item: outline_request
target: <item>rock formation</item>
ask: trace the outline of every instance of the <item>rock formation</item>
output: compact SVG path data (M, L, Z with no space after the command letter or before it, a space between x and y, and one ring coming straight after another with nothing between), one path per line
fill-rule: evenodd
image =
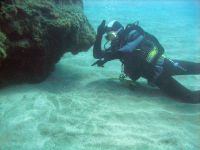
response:
M86 18L83 13L83 5L82 0L4 0L0 2L0 84L5 84L11 82L38 82L43 80L47 77L54 67L54 66L59 60L65 52L71 52L76 55L78 52L87 50L93 43L95 34L93 29Z

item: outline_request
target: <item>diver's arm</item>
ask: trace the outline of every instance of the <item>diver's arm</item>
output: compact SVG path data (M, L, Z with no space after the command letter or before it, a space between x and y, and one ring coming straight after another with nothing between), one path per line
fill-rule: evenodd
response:
M129 42L121 48L118 50L124 53L129 53L133 52L144 39L144 36L143 35L139 35L135 40Z
M101 59L103 56L104 51L102 51L101 47L102 37L105 32L106 28L105 30L106 26L105 28L105 21L104 19L98 27L97 31L96 40L94 44L93 50L93 54L94 58L99 59Z
M103 61L106 63L108 61L115 59L122 59L120 58L124 55L128 55L126 54L131 55L128 53L132 53L134 49L136 49L139 44L143 41L144 37L143 35L140 35L136 40L128 42L128 43L119 49L117 50L112 50L101 53L102 57L103 57ZM109 48L112 49L112 48L113 47Z
M121 52L120 51L112 52L113 51L105 52L103 50L103 53L101 53L102 57L94 63L93 62L92 66L96 65L100 67L103 67L104 64L109 61L116 59L120 59L121 55Z
M97 59L99 59L103 58L103 55L104 51L102 51L101 46L102 39L102 35L97 34L95 43L93 49L93 57Z

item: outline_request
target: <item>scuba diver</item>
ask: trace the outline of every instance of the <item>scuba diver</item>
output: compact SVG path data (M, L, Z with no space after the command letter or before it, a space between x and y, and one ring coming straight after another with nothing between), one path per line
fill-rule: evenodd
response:
M200 91L192 91L188 89L175 80L172 76L177 75L189 75L200 74L200 63L191 62L179 60L172 60L164 56L164 49L155 36L150 34L145 31L140 27L138 21L132 24L128 24L125 29L120 22L116 21L112 21L106 25L106 21L104 19L99 26L97 30L96 40L93 49L93 54L94 58L98 59L92 66L96 65L102 67L107 62L115 59L119 59L121 61L122 65L123 74L119 75L121 80L125 79L127 76L134 82L141 77L145 78L149 83L158 87L167 94L173 97L177 98L183 102L188 103L200 103ZM104 50L101 49L102 37L106 33L105 37L107 41L104 46ZM109 47L106 45L110 44Z

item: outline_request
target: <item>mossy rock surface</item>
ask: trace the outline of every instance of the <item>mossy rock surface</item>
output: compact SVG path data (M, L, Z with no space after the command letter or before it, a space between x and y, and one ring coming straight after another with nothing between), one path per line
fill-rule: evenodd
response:
M0 57L0 84L11 82L38 82L43 80L47 77L54 67L54 66L59 60L65 52L71 52L76 55L79 52L88 50L94 42L95 33L84 14L83 13L83 4L82 0L7 0L0 2Z

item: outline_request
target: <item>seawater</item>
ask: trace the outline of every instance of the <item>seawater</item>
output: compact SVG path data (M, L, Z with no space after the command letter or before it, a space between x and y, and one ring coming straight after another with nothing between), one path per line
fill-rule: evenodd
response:
M7 87L0 90L0 149L4 150L13 149L27 150L28 149L34 150L38 149L45 150L51 149L52 150L111 150L175 150L179 149L188 150L200 150L200 105L187 104L181 103L165 95L158 89L148 87L145 80L139 80L140 86L136 87L131 87L118 81L118 76L120 73L120 62L116 60L106 64L104 68L92 67L91 65L95 60L92 56L92 48L88 52L82 53L75 56L70 54L65 54L61 60L56 66L55 70L43 83L30 85L26 84ZM84 11L95 30L104 18L106 21L119 20L124 25L138 20L143 28L148 32L156 36L165 49L166 55L173 59L181 59L191 61L200 62L200 19L200 5L199 1L191 0L164 1L158 0L142 1L136 0L84 0ZM199 76L178 76L177 80L192 90L200 89Z

